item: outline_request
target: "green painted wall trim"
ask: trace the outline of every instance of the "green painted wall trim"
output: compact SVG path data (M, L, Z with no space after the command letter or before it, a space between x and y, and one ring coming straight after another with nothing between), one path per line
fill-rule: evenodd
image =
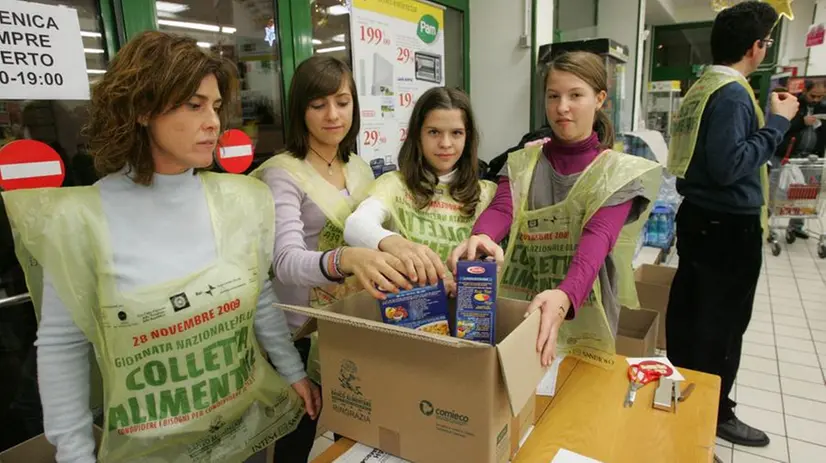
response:
M468 0L458 0L454 2L445 1L444 4L451 3L464 4L450 7L455 8L463 13L463 61L463 70L464 90L469 96L471 89L471 78L470 55L470 45L471 39L470 28L470 8Z
M443 6L453 8L460 11L467 12L469 5L469 0L437 0L433 2Z
M532 0L531 35L531 49L530 88L529 112L530 114L529 124L530 130L533 131L537 126L536 115L533 107L536 102L537 94L537 84L536 80L537 74L537 57L538 50L536 28L537 30L537 16L536 12L537 6L537 0Z
M644 50L643 52L643 56L640 56L640 38L641 34L638 33L635 43L635 58L634 80L632 88L632 106L631 111L632 119L630 129L634 130L635 121L640 119L638 112L642 109L637 107L638 101L636 95L637 82L642 79L641 73L645 71L643 68L640 74L636 72L639 67L637 66L637 62L644 61ZM639 32L643 24L645 13L643 6L643 0L638 0L638 20L636 24L636 30ZM642 95L640 95L639 101L641 105ZM641 88L641 92L647 91L645 89Z
M290 1L290 8L291 22L293 35L292 39L293 43L293 53L295 66L313 55L314 52L312 43L313 33L312 14L311 14L309 2L305 0L276 0L277 3Z
M104 41L106 51L107 59L111 60L114 56L119 48L119 41L118 37L116 19L113 6L110 0L99 0L99 5L101 29Z
M282 0L274 0L275 5L278 40L280 46L283 98L281 98L282 104L282 115L284 115L284 121L286 121L290 85L297 65L294 54L293 28L291 19L290 2Z
M158 29L155 0L114 0L117 1L122 1L122 6L123 20L126 38L128 40L145 31Z

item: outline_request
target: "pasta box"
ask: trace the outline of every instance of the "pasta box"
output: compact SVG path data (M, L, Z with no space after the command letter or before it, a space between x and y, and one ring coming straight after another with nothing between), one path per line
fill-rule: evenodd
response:
M495 261L458 261L457 266L456 279L457 283L456 320L454 335L465 339L487 343L493 345L495 341L496 293L497 279L497 266Z
M438 284L412 288L395 293L386 294L386 299L379 302L379 307L382 318L385 323L407 328L447 335L450 331L448 320L448 302L443 282L439 280Z
M539 311L524 317L528 303L499 297L496 302L495 343L491 344L405 328L384 323L375 301L367 292L361 292L321 309L276 304L285 310L313 317L304 335L318 329L324 411L321 421L328 430L410 461L453 463L460 461L479 463L507 463L524 436L534 408L535 390L545 372L535 347L540 319ZM455 300L449 304L450 320L455 320Z

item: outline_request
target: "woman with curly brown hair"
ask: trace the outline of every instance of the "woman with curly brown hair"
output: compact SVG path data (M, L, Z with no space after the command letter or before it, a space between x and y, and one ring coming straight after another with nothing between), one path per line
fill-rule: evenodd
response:
M447 276L445 262L450 252L468 237L476 219L492 200L496 187L492 182L480 181L477 155L478 135L469 98L462 90L438 86L425 92L416 102L409 121L409 137L404 141L399 154L399 171L386 174L378 179L370 195L346 221L345 238L352 245L382 250L395 256L405 264L413 281L421 285L433 284Z
M117 55L92 93L89 135L96 166L105 177L91 187L29 190L4 194L19 257L26 267L27 281L41 315L37 344L39 374L46 436L57 448L57 462L95 462L90 392L89 344L93 346L103 380L103 437L98 456L101 461L239 462L295 429L305 412L314 419L321 409L318 391L307 378L300 356L293 345L283 312L275 308L269 275L274 247L274 201L266 185L245 176L208 173L219 136L234 105L238 84L234 64L202 51L193 39L149 31L132 40ZM270 367L258 348L260 342L279 374Z

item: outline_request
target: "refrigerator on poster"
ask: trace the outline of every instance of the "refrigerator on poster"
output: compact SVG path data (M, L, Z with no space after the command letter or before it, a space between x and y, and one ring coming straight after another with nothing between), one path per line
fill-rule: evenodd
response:
M414 0L352 0L350 15L353 67L361 109L361 129L357 144L358 153L373 166L376 176L396 168L399 149L406 138L409 118L418 97L431 87L444 85L444 8L430 3Z

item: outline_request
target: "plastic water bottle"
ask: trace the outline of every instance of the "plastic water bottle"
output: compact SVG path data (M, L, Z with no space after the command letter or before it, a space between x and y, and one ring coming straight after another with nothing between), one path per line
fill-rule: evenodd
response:
M647 225L647 235L646 244L651 246L655 246L659 243L657 213L652 213L649 218Z
M670 222L668 219L667 213L660 213L657 218L658 240L658 244L662 247L667 246L670 235Z

